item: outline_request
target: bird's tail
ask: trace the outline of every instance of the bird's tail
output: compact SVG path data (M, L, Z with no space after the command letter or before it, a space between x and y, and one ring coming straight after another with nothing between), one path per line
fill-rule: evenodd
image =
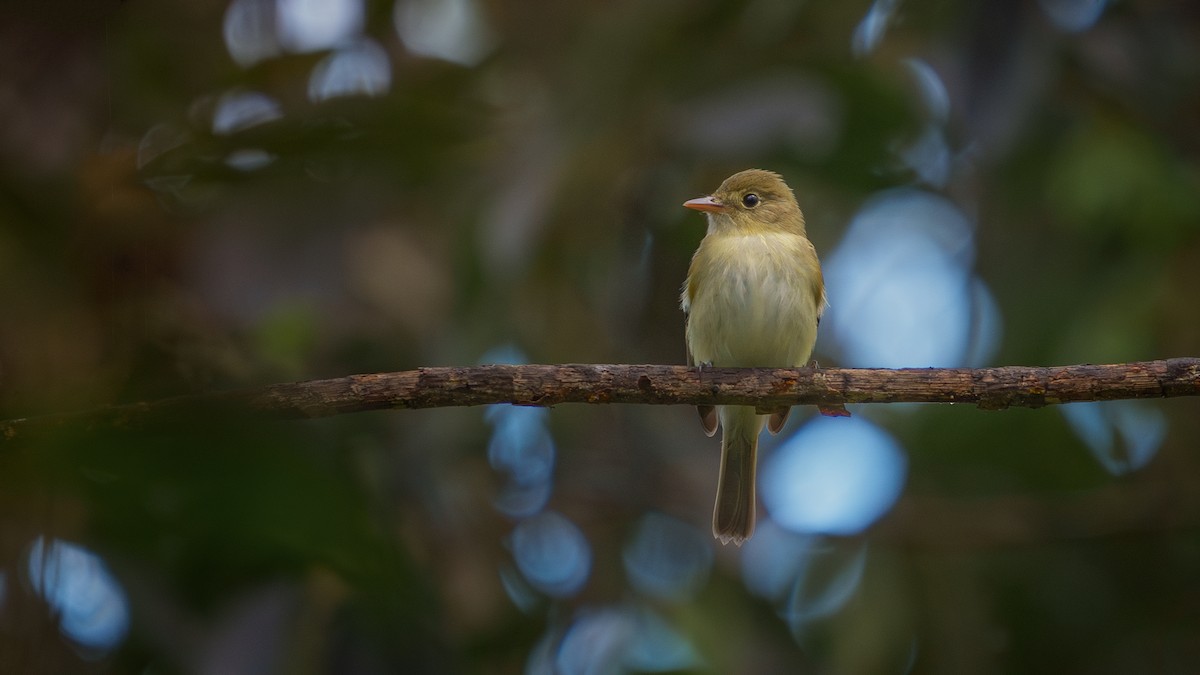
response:
M740 545L752 535L755 525L755 511L756 507L755 488L756 460L758 437L766 417L757 415L753 407L735 406L722 406L719 411L723 429L721 466L713 522L714 536L724 544L731 542Z

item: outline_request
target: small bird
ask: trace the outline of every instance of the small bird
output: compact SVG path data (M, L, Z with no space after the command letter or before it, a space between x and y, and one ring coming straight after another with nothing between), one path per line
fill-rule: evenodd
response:
M819 320L826 304L823 278L815 248L806 236L805 221L794 194L778 173L751 168L728 177L712 195L686 201L683 206L705 213L708 222L707 233L694 254L681 295L681 307L686 315L686 339L689 365L727 367L794 367L806 365L815 343ZM755 478L758 437L765 423L772 434L780 432L791 409L785 408L768 415L758 415L754 406L698 406L703 431L710 437L722 426L721 464L713 522L714 535L720 542L741 544L752 536L755 524Z

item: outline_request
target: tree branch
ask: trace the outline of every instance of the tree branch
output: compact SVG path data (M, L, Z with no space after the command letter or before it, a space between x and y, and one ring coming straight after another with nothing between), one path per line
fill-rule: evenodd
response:
M566 403L697 404L755 405L761 412L798 404L887 403L893 402L970 403L991 411L1011 407L1036 407L1071 402L1200 395L1200 358L1178 358L1121 364L1032 367L893 369L805 368L704 368L652 365L494 365L467 367L433 367L401 372L364 374L331 379L269 385L265 387L185 396L79 412L0 421L0 440L11 441L37 431L79 428L86 431L132 429L172 419L211 419L214 413L276 419L301 419L380 409L467 406L502 403L546 407Z

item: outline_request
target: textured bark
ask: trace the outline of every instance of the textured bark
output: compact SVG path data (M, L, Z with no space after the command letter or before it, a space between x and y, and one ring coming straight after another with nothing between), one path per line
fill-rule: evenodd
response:
M188 419L202 422L214 415L247 416L257 419L302 419L370 410L462 406L504 403L542 407L568 403L685 404L751 404L766 412L797 404L887 403L892 402L969 403L990 411L1011 407L1034 407L1071 402L1200 395L1200 358L1176 358L1164 360L1120 364L1043 367L1014 366L976 369L714 368L650 365L500 365L424 368L402 372L367 374L173 398L70 413L0 422L0 439L10 441L38 430L67 429L95 430L136 428L171 420Z

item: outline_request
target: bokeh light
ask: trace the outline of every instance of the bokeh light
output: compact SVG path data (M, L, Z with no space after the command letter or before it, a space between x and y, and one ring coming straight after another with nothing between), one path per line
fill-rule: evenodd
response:
M127 635L130 619L128 602L124 592L101 559L95 554L79 545L55 539L48 542L40 536L29 548L27 559L27 570L32 587L55 609L61 631L79 645L102 653L116 648Z
M894 15L901 4L901 0L875 0L854 31L852 41L852 50L856 57L864 57L874 52L882 40Z
M510 536L511 549L518 569L533 587L546 594L555 597L565 597L575 595L587 580L592 566L591 548L581 530L569 520L560 514L547 511L529 517L520 521Z
M843 608L859 588L867 562L867 544L850 540L840 542L816 535L797 533L781 527L772 518L761 522L755 537L746 545L742 572L744 583L754 593L773 602L780 615L795 632L803 631L810 623L831 617Z
M931 122L938 125L944 125L949 121L951 110L951 102L950 95L942 78L928 61L918 58L907 58L902 61L916 86L918 97L924 112Z
M487 407L484 418L494 428L487 446L487 456L492 468L506 475L507 481L494 503L498 511L515 518L529 516L541 511L549 498L553 487L553 473L556 457L555 443L547 427L549 411L543 408L502 404ZM525 355L513 345L502 345L489 350L480 361L486 364L515 364L525 362Z
M240 66L249 67L262 60L276 56L281 53L277 29L276 0L233 0L226 9L223 30L224 42L232 57Z
M320 61L313 69L309 82L308 94L311 101L322 101L343 96L378 96L387 92L391 84L391 67L386 52L375 42L364 39L335 50Z
M212 123L213 133L220 135L229 135L246 129L282 118L282 112L278 102L265 94L253 91L231 91L226 93L218 100Z
M907 465L905 455L891 436L859 415L849 418L814 417L764 459L760 477L762 499L773 520L796 532L847 535L859 533L886 512L898 498L905 481Z
M364 16L363 0L277 0L278 33L280 41L285 48L294 52L309 52L337 48L356 40L362 31Z
M1079 32L1089 29L1100 19L1108 5L1108 0L1039 0L1039 4L1046 15L1061 29L1072 32Z
M544 409L503 405L490 407L485 417L494 427L487 449L488 459L494 469L507 475L508 481L495 501L496 508L507 515L515 517L531 515L541 510L549 497L552 487L553 469L555 461L555 444L546 427L548 413Z
M480 62L493 48L494 36L476 0L398 0L395 6L394 18L397 30L406 47L415 54L441 59L467 66L472 66Z
M1080 402L1060 406L1059 410L1096 459L1106 470L1115 475L1123 475L1142 468L1153 459L1165 439L1168 426L1166 418L1160 410L1145 402L1131 401Z
M824 267L830 306L821 325L826 336L831 337L844 365L863 367L948 367L986 364L999 344L1000 316L985 284L970 272L975 255L973 227L961 210L941 196L914 189L896 189L877 194L856 214L838 246L827 257Z
M524 672L541 675L622 673L627 672L674 672L702 667L703 662L692 644L663 618L648 608L634 604L583 609L565 629L550 629L531 653Z
M712 545L708 535L694 527L663 514L651 513L642 518L635 529L632 541L626 547L623 554L624 567L633 588L651 597L670 600L682 600L692 596L707 579L712 563Z

